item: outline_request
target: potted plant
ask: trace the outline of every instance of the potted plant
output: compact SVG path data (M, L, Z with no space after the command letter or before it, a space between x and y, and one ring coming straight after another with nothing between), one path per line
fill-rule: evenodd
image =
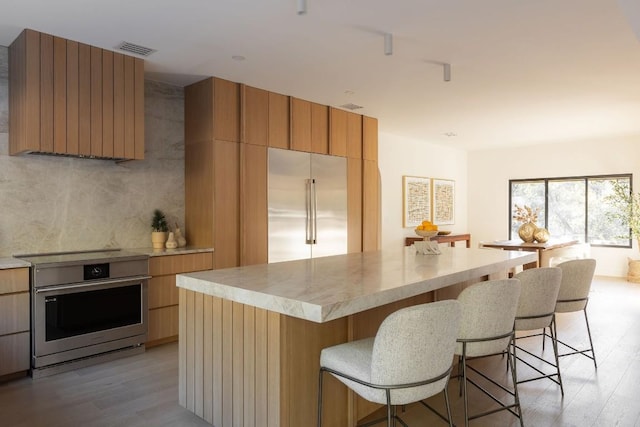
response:
M613 193L605 199L612 207L608 214L610 219L629 227L632 238L637 239L640 248L640 193L632 193L629 184L625 181L615 180L612 187ZM640 260L635 260L628 258L628 271L627 280L636 283L640 283ZM626 238L625 235L620 237Z
M155 209L153 213L151 228L152 226L152 245L154 249L160 249L164 247L165 242L167 238L168 226L164 213L160 209Z

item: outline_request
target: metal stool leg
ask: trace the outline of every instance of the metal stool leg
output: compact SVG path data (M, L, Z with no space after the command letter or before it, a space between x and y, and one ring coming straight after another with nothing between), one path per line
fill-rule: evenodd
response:
M589 341L590 343L591 351L595 368L597 369L597 365L595 353L594 349L591 335L590 330L589 323L586 310L586 304L583 310L587 329Z

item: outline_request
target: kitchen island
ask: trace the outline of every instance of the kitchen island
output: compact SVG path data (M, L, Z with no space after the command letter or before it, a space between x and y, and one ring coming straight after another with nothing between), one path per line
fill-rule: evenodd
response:
M320 350L325 347L374 335L381 321L390 313L402 307L454 296L464 285L490 279L506 277L508 269L536 261L535 253L500 251L486 249L442 248L442 255L418 255L408 247L395 250L359 253L304 260L250 266L177 275L177 284L180 289L180 331L179 392L180 404L216 426L248 425L292 427L314 425L316 416L317 382ZM342 383L328 377L324 389L324 423L333 426L351 426L378 407L354 396Z

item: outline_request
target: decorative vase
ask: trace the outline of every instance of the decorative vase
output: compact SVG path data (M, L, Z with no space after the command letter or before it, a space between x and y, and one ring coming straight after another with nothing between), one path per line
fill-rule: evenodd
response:
M174 231L176 242L177 240L178 246L179 247L185 247L186 245L186 240L184 236L182 235L181 230L176 224L176 227Z
M164 248L165 242L167 237L167 233L165 232L161 232L153 231L151 235L153 249L160 249Z
M531 222L526 222L519 227L518 232L519 237L526 243L530 243L534 241L534 234L537 228L535 224Z
M165 244L166 248L169 249L174 249L178 247L178 243L175 239L174 234L173 232L169 232L168 238Z
M533 234L534 240L538 242L539 243L545 243L549 240L550 236L550 235L549 231L545 228L537 228Z

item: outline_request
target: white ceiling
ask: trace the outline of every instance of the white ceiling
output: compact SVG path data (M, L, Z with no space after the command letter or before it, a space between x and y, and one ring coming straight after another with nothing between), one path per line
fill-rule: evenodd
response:
M8 46L24 27L109 49L125 40L158 50L146 60L146 77L183 86L211 75L332 106L354 103L365 107L357 112L378 118L380 131L470 150L574 140L614 138L640 134L640 43L633 30L640 34L640 1L631 0L307 0L308 14L297 15L298 0L1 0L0 5L0 45ZM393 55L384 55L384 33L393 34ZM443 81L443 63L451 63L451 82ZM245 56L244 62L232 59L233 55Z

